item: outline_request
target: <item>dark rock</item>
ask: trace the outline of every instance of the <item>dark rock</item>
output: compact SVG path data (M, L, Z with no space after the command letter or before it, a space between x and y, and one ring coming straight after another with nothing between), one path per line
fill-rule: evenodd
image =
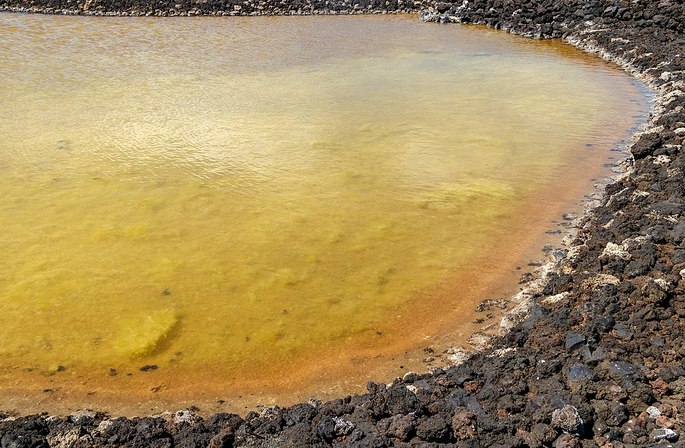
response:
M579 448L582 446L577 436L569 434L563 434L557 438L554 443L554 448Z
M407 441L411 439L415 433L416 429L416 417L412 414L407 415L397 415L390 417L390 421L387 428L386 433L387 436L393 438L403 441Z
M435 8L439 13L443 13L450 9L451 5L452 6L450 3L442 2L438 2L435 7Z
M605 421L608 425L615 426L620 426L628 420L628 412L626 406L620 403L616 403L611 407L607 417Z
M229 448L233 447L235 436L234 432L229 430L223 430L210 439L209 443L208 448Z
M451 429L443 417L439 415L435 415L425 419L421 419L416 426L416 436L422 440L430 442L444 442L449 440L451 433Z
M681 203L670 201L661 201L651 206L652 209L658 213L665 216L672 215L677 215L682 214L685 210L685 206Z
M594 319L593 318L591 325L591 329L594 333L601 334L609 332L613 327L615 325L615 321L613 317L609 316L600 316Z
M585 337L577 333L569 332L566 337L566 345L565 345L567 350L572 350L576 348L585 342Z
M592 369L587 366L583 364L573 364L568 368L566 376L569 382L580 381L590 381L594 379L596 375Z
M630 327L623 323L619 323L615 325L614 330L616 336L622 339L628 340L632 338L634 332Z
M469 396L464 398L464 404L468 410L476 415L481 415L485 413L485 411L481 405L475 397Z
M328 416L324 416L319 422L317 428L319 434L326 440L330 440L334 439L337 435L335 428L336 427L336 423L333 417Z
M312 421L317 414L317 411L315 407L308 403L302 403L293 406L285 411L284 419L286 426L292 426L299 423L308 422Z
M557 432L549 425L541 423L535 423L531 429L531 433L536 440L541 444L547 445L553 442L557 437Z
M31 434L7 433L0 438L0 447L5 448L49 448L46 438L37 435Z
M676 249L678 250L674 250L672 256L672 260L673 264L677 265L685 263L685 249Z
M475 423L476 415L465 409L461 409L456 411L453 416L452 423L452 428L453 434L457 441L463 441L476 438L477 433Z
M673 229L670 233L670 237L675 244L681 244L685 238L685 221L680 221Z
M631 149L631 151L636 159L640 159L652 154L656 148L657 148L661 145L663 141L661 137L658 133L654 132L642 134L639 140L635 143Z

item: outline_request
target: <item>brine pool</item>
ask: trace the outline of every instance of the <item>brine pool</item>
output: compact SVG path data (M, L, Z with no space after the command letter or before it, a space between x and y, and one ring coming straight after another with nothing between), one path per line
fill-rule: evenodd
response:
M0 397L3 410L64 412L89 407L123 414L150 413L197 403L203 411L244 409L360 391L368 379L386 381L422 366L426 354L464 343L478 329L473 309L481 300L517 292L518 268L539 253L551 223L573 207L620 156L611 150L630 135L647 108L645 91L620 70L558 42L532 41L477 27L422 24L413 16L197 18L94 18L0 14Z

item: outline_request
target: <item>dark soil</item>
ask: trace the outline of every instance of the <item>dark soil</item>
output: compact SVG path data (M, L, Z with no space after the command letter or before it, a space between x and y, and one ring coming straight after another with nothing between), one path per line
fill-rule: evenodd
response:
M526 317L504 335L493 340L490 348L475 354L460 365L426 374L409 374L389 385L369 383L367 393L322 403L310 402L246 415L218 414L204 420L189 410L158 417L126 419L85 412L65 418L44 415L0 419L0 447L131 447L330 446L381 447L390 446L527 447L614 447L677 446L685 428L685 198L683 141L685 137L685 2L680 1L534 0L475 0L463 3L403 2L396 0L261 0L135 0L0 0L0 10L114 14L312 13L394 11L414 11L430 6L420 14L426 20L445 22L475 22L529 36L544 38L563 38L587 51L596 52L621 64L656 91L658 104L650 118L650 126L630 149L635 159L632 173L607 186L605 200L585 220L567 256L559 261L539 293L533 295Z

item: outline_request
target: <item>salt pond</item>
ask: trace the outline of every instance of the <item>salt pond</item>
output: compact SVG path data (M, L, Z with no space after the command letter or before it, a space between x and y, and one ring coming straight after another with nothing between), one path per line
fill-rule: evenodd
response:
M144 412L191 403L267 404L358 390L370 376L383 380L420 365L420 351L448 335L458 344L474 330L472 308L481 300L517 290L513 269L539 250L544 229L591 189L592 179L609 173L604 167L618 141L628 136L647 106L643 91L621 71L558 43L531 41L480 28L425 24L404 16L155 19L89 18L0 14L0 392L20 410L47 410L93 406L121 412Z

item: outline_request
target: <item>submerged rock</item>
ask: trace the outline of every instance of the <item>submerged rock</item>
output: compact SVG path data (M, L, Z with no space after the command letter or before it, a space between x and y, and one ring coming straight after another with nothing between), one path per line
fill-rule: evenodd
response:
M514 197L514 191L508 184L487 180L479 180L466 183L445 183L439 188L426 192L419 199L422 206L432 209L461 209L468 210L476 207L482 213L492 213L490 206L494 203L500 203L510 200ZM483 204L489 204L488 208L483 207Z
M175 311L171 309L164 309L121 320L119 334L113 342L114 349L118 354L128 357L137 357L151 354L160 349L163 344L170 338L179 323L178 317Z

